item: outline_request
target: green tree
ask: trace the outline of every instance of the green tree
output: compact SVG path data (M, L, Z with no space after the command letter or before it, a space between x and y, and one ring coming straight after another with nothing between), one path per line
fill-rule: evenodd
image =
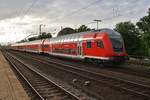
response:
M48 33L44 32L38 36L38 39L41 39L52 38L52 37L51 33Z
M124 39L126 50L129 55L142 55L142 52L140 48L141 48L141 46L139 36L139 32L137 28L136 28L134 24L129 21L125 22L122 22L117 24L115 30L122 34L123 39Z
M41 39L52 38L52 37L51 33L49 33L43 32L43 33L35 37L32 37L27 40L32 41ZM21 42L25 42L23 39Z
M59 31L57 36L67 35L70 34L75 33L77 32L73 29L69 27L67 27L65 28L60 31Z
M147 55L149 55L150 57L150 9L149 7L148 14L149 15L145 16L139 20L140 21L135 24L137 25L139 29L141 34L140 33L142 41L142 42L144 46L146 49Z
M136 23L136 24L142 33L149 33L150 31L150 9L149 7L148 14L149 15L142 17L144 18L141 18L139 22Z
M74 30L77 32L82 32L88 31L92 30L85 25L82 25L78 28Z
M26 42L28 40L22 40L16 43Z
M27 41L33 41L39 39L36 37L32 37L27 39L29 40ZM21 41L24 42L26 41Z

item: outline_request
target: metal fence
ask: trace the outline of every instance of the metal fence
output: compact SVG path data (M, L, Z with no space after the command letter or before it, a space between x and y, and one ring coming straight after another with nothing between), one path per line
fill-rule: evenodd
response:
M143 65L147 65L150 66L150 57L142 56L129 55L129 59L130 57L129 62L130 63L139 64Z

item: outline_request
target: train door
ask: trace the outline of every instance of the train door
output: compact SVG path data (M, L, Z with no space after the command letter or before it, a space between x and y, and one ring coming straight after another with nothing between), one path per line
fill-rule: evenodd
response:
M78 53L77 51L78 56L82 56L82 41L79 41L77 45L78 49Z
M49 48L48 53L52 53L52 44L49 44Z
M42 40L41 48L41 52L44 53L45 49L44 51L44 44L45 40Z

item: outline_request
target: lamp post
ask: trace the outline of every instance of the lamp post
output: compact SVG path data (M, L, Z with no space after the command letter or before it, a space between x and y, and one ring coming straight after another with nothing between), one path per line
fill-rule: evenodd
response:
M102 20L94 20L97 24L97 31L99 28L99 22L102 22Z
M45 26L44 24L40 24L39 27L39 34L41 34L41 32L42 26L46 27Z

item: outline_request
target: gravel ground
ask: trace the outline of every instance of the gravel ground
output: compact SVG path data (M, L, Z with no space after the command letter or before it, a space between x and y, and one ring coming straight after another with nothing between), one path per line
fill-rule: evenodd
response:
M141 98L133 96L129 94L127 94L122 91L123 92L117 91L116 91L110 87L106 86L103 84L99 84L93 83L92 86L94 86L95 91L97 89L98 94L102 96L104 98L102 99L109 100L133 100L134 97L134 100L141 100ZM49 66L44 65L39 66L40 63L36 62L34 62L28 59L29 60L25 60L29 63L34 65L38 69L46 74L47 76L52 77L52 76L62 81L62 83L61 82L57 82L62 84L66 83L67 83L67 86L71 84L73 79L77 78L73 76L67 76L69 75L68 73L66 74L65 72L59 71ZM106 69L104 70L103 68L105 67L101 68L96 68L92 66L96 66L91 64L90 65L88 64L88 67L87 66L87 65L81 66L81 64L79 63L75 63L77 64L76 67L85 68L90 68L89 69L89 70L98 71L100 73L106 72L105 73L105 74L112 75L114 75L116 77L123 77L128 79L132 77L130 74L129 76L122 73L114 72L107 70L109 71L105 71ZM79 78L78 79L82 82L78 84L73 85L75 86L73 87L80 87L80 88L84 87L83 84L83 82L86 81ZM89 86L91 87L86 87L86 89L90 91L91 89L91 92L93 87ZM138 76L136 79L133 75L134 80L139 80ZM78 94L82 92L83 91L79 91L75 94ZM71 63L73 62L68 62L64 61L64 63ZM90 98L92 100L94 99L92 97L92 99ZM37 55L37 56L41 57L38 55ZM146 81L145 83L147 84ZM70 87L69 88L72 90ZM51 60L50 58L49 60ZM89 67L90 66L92 67ZM73 78L70 78L71 77Z

